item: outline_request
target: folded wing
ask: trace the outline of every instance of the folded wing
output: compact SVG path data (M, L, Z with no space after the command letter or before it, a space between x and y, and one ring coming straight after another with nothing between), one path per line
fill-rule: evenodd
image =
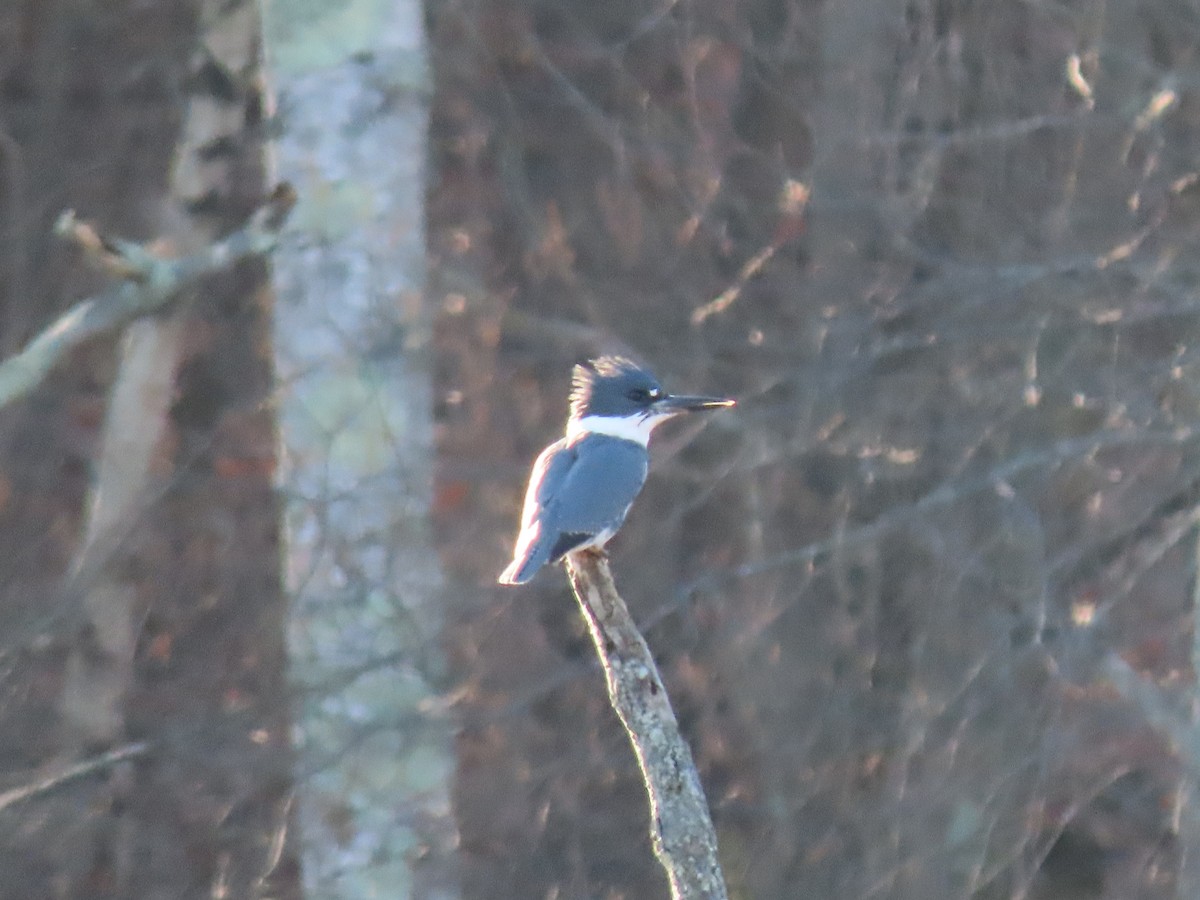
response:
M605 435L585 434L569 442L563 439L547 447L536 461L527 492L522 517L522 528L516 544L513 561L499 577L502 584L526 583L543 566L576 549L592 545L601 545L621 526L630 505L641 489L648 471L648 455L645 448L639 444Z

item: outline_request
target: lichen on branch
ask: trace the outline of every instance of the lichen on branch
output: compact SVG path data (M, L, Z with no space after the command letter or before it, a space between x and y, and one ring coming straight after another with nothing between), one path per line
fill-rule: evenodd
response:
M616 589L606 556L589 550L567 556L567 572L604 670L611 704L627 731L645 783L650 805L651 836L655 854L665 868L674 900L725 900L727 894L718 856L716 835L692 754L679 729L670 701L649 649Z

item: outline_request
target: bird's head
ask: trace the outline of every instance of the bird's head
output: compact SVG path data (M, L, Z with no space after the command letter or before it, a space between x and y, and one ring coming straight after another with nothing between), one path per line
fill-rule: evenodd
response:
M647 436L654 425L678 414L709 410L733 406L735 402L729 399L701 396L674 395L667 393L649 370L623 357L606 356L575 367L574 371L570 418L571 423L581 423L585 420L626 420Z

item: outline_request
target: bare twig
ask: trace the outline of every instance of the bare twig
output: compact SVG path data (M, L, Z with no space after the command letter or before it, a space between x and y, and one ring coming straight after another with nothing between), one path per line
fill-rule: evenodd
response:
M1168 429L1113 429L1061 440L1042 448L1032 449L1005 460L987 471L943 483L911 503L890 508L872 520L846 527L830 537L764 559L751 561L731 569L710 572L682 585L677 592L677 599L682 600L701 590L711 588L728 581L751 577L789 566L801 566L820 560L835 549L860 546L899 526L937 509L941 509L988 490L1002 494L1013 489L1007 483L1037 469L1048 468L1073 460L1086 459L1101 451L1129 447L1182 447L1200 437L1200 429L1182 426Z
M271 252L278 239L278 231L295 201L293 192L286 185L276 191L243 228L191 255L173 259L156 257L140 245L98 239L93 230L79 223L69 211L58 221L57 232L78 242L86 251L99 255L107 269L121 272L127 279L92 298L79 302L38 335L21 352L0 363L0 409L29 393L69 351L97 335L115 330L135 320L161 311L201 277L226 269L239 259Z
M651 833L654 851L667 873L673 899L720 898L728 897L718 857L716 837L692 754L681 735L668 697L648 647L616 590L605 555L587 551L568 556L567 571L605 672L610 702L626 729L639 764L650 801Z
M13 805L51 791L64 783L114 765L125 760L145 754L150 747L146 742L134 742L70 765L26 785L0 792L0 812Z
M723 312L736 301L747 284L758 275L779 249L789 241L803 231L803 216L810 197L810 188L801 182L789 179L785 183L780 195L779 202L781 217L780 226L772 240L743 265L734 283L713 300L694 310L691 316L691 323L695 326L703 324L709 317Z

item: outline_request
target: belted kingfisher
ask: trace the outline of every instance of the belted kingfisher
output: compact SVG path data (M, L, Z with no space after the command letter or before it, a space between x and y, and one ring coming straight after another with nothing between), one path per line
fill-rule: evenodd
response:
M655 426L676 414L734 406L734 400L708 397L667 395L651 372L622 357L605 356L574 368L569 417L564 437L545 448L536 459L527 489L513 561L498 578L500 584L521 584L529 581L546 563L560 560L565 554L591 548L602 549L622 524L648 473L648 441Z

